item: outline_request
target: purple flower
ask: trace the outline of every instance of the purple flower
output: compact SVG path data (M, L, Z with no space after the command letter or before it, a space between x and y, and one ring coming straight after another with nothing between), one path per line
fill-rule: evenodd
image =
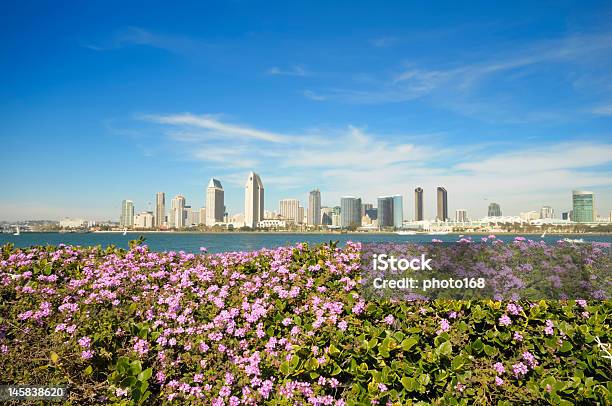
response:
M521 333L517 331L515 331L513 337L514 340L518 342L522 342L523 341L523 337Z
M93 356L93 351L89 350L83 350L81 354L81 358L84 360L91 359Z
M91 338L86 336L78 340L79 345L84 348L89 348L91 344Z
M493 366L493 367L498 374L500 375L505 373L505 369L502 363L500 362L496 362Z
M395 320L393 315L389 314L384 319L384 321L387 325L392 326Z
M439 335L450 330L450 324L447 319L441 319L439 323L440 323L440 327L437 331L436 333Z
M495 377L495 382L496 386L500 386L504 384L504 383L503 379L498 376Z
M512 320L510 318L507 314L505 314L501 316L498 321L500 326L507 326L511 324L512 324Z
M518 362L512 366L515 377L519 378L526 375L528 371L528 367L521 362Z

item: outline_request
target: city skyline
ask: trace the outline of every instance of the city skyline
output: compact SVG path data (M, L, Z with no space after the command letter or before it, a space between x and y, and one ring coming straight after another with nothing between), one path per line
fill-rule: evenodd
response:
M253 168L266 181L268 205L285 197L299 198L306 210L309 191L318 188L328 205L349 194L361 197L364 203L399 192L404 198L404 215L411 219L413 189L423 187L424 218L436 217L436 187L443 184L449 194L447 217L464 208L473 218L486 215L489 202L500 202L504 212L527 212L547 204L559 214L572 209L571 189L595 192L598 213L610 213L612 203L612 4L570 1L560 5L470 3L461 8L403 4L387 8L357 3L348 9L335 4L212 4L203 11L197 3L174 5L171 13L159 6L140 7L110 2L99 5L67 5L59 16L52 5L39 4L39 13L33 13L27 5L17 4L0 17L0 61L0 73L5 79L1 95L0 127L3 155L0 168L5 174L0 201L0 220L51 219L74 216L96 219L115 218L127 196L143 209L156 205L155 191L164 190L168 196L183 195L199 206L206 200L202 184L212 177L222 179L228 213L243 212L244 173ZM319 18L322 5L326 8L325 18Z

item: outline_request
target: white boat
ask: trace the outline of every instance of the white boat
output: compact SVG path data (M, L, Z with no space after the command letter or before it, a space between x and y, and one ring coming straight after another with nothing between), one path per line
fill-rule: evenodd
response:
M583 238L577 239L564 238L563 241L569 243L582 243L586 242L582 239Z
M18 226L16 228L16 232L12 235L19 236L20 234L20 230Z
M544 231L544 232L541 236L541 238L544 238L546 235L546 231Z
M450 233L446 231L439 231L437 232L430 232L427 234L432 235L446 235Z
M415 231L397 231L396 234L399 235L414 235L418 233Z
M127 235L127 228L124 228L123 233L124 236Z

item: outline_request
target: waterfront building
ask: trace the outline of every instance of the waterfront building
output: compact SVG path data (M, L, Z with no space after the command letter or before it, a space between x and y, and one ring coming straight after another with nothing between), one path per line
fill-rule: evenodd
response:
M367 210L366 211L365 215L366 215L372 220L377 220L378 218L378 208L371 208Z
M257 225L258 228L266 228L279 229L283 229L287 227L287 221L280 219L264 219L260 221L259 221Z
M250 172L245 186L245 207L244 220L246 227L255 228L260 221L264 219L264 189L263 184L259 176L255 172Z
M393 198L389 196L378 197L377 203L378 215L378 226L382 228L383 227L392 227L394 219L393 210Z
M361 212L362 217L366 215L366 211L373 208L374 207L373 204L369 203L362 203L362 214Z
M321 195L319 190L315 189L309 193L307 222L308 225L315 225L313 226L321 225Z
M172 228L181 228L185 227L185 210L186 202L185 198L181 195L176 195L171 201L171 208L169 216L169 226Z
M134 223L134 203L130 200L122 200L122 206L120 218L120 226L127 227L133 227Z
M156 195L155 220L154 218L155 227L161 227L165 221L165 192L157 192Z
M415 209L414 220L417 221L423 221L424 219L424 211L423 194L423 190L420 186L415 189Z
M446 189L442 187L437 187L437 215L436 220L444 222L448 220L448 198Z
M573 208L573 212L572 221L577 222L593 222L595 218L594 201L594 196L593 192L583 191L572 191Z
M543 219L550 219L554 218L554 210L552 207L548 206L543 206L540 210L540 218Z
M300 206L298 208L298 224L305 224L306 222L307 221L304 207Z
M153 212L145 211L140 213L139 213L134 216L134 228L141 229L150 229L154 227L154 216Z
M320 212L321 214L321 224L324 225L332 225L332 219L333 209L329 207L322 207Z
M536 211L529 211L527 212L521 212L519 215L520 219L526 221L530 221L535 220L540 218L540 216L538 212Z
M200 222L199 213L199 209L192 208L189 206L187 206L185 211L186 215L185 217L186 219L186 226L197 226Z
M357 227L361 226L361 199L351 196L347 196L345 197L341 197L341 215L341 228Z
M214 178L211 178L207 187L206 196L206 216L205 224L208 226L213 226L217 223L223 222L225 209L224 200L224 191L220 181Z
M284 219L289 219L297 224L302 222L297 220L299 220L299 200L295 199L283 199L279 201L279 208L280 216Z
M206 209L205 207L201 207L199 210L199 225L205 225L206 223Z
M59 224L60 228L65 229L76 229L83 228L87 225L87 221L85 219L81 218L64 218L60 220Z
M501 209L499 204L495 203L490 203L488 207L488 217L501 217L502 215Z
M562 220L570 220L569 213L570 212L562 212L562 215L561 216Z
M467 210L465 209L457 209L455 213L455 221L463 223L468 221L467 212Z
M334 227L341 227L341 215L336 213L332 213L331 219L332 217L332 224L330 224Z
M396 228L403 228L403 199L401 195L392 195L393 209L393 226Z

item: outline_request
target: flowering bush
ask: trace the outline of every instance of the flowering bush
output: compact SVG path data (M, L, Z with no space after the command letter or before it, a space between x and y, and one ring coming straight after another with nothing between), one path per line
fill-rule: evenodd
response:
M222 405L257 404L355 405L360 404L484 404L543 403L562 404L611 402L612 367L605 351L610 340L610 301L581 300L500 302L491 300L379 301L367 300L361 295L360 244L350 243L340 249L334 243L312 247L302 244L270 250L221 254L157 253L135 243L128 251L115 248L58 246L23 249L3 246L0 258L0 382L31 384L67 384L70 388L69 402L133 404L177 402ZM529 257L530 246L513 248ZM562 248L547 246L551 252ZM543 266L536 261L529 266Z

